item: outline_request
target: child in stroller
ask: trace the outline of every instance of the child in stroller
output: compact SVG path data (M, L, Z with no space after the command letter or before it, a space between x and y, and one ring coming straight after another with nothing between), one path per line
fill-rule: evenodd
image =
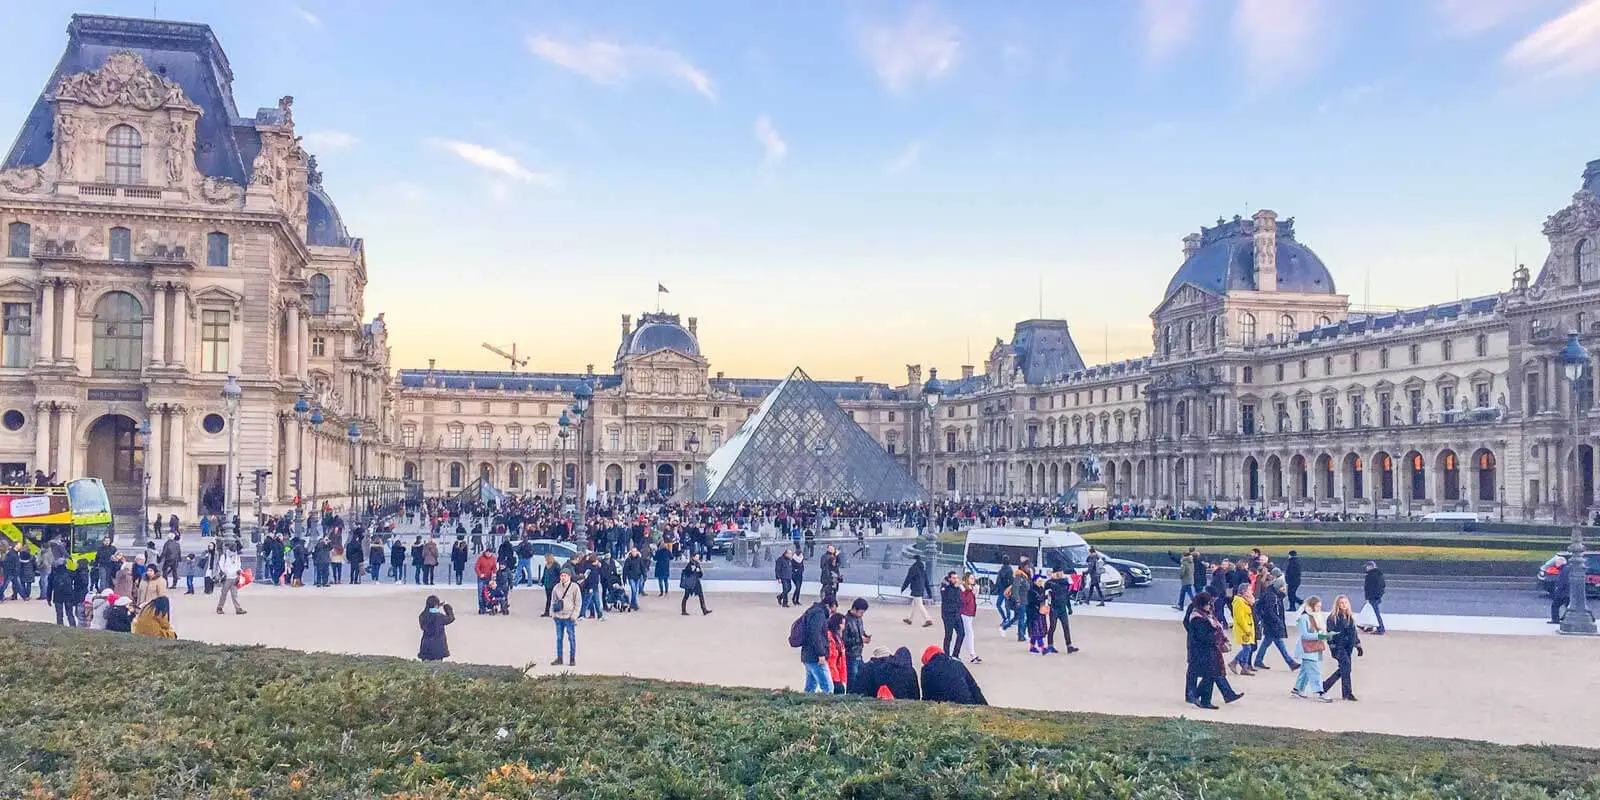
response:
M616 612L627 612L632 610L628 595L619 584L607 584L605 592L605 606L607 611Z
M480 613L509 615L509 599L502 583L497 579L490 579L483 590L483 597L480 604L482 608Z

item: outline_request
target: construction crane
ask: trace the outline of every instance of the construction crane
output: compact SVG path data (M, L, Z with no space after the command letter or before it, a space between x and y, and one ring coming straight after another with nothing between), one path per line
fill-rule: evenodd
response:
M517 355L517 347L515 343L510 344L510 352L491 344L484 342L482 347L508 360L510 365L510 371L514 372L517 368L528 364L529 359L525 357L520 359Z

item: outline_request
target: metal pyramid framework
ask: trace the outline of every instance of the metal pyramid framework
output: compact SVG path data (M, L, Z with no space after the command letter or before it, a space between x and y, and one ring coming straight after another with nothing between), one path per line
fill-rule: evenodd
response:
M916 501L923 492L907 472L820 387L798 367L767 396L759 408L732 437L708 458L694 484L695 499L704 502L783 501L801 498L879 502Z

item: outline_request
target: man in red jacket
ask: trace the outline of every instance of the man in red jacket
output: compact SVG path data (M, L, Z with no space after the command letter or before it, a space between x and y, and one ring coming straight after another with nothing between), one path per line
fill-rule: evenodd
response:
M486 588L490 580L494 578L498 570L498 560L492 550L485 549L479 556L474 565L474 570L478 583L479 613L487 613L487 605L485 601L486 593Z

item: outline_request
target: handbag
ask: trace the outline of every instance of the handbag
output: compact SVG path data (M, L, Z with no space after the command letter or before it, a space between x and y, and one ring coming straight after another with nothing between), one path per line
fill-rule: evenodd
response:
M1301 648L1304 653L1322 653L1327 651L1327 642L1319 638L1318 639L1302 640L1301 644ZM1315 617L1309 617L1310 621L1310 629L1315 633L1321 633Z
M204 579L204 593L209 595L215 591L215 578L211 576L206 576Z

